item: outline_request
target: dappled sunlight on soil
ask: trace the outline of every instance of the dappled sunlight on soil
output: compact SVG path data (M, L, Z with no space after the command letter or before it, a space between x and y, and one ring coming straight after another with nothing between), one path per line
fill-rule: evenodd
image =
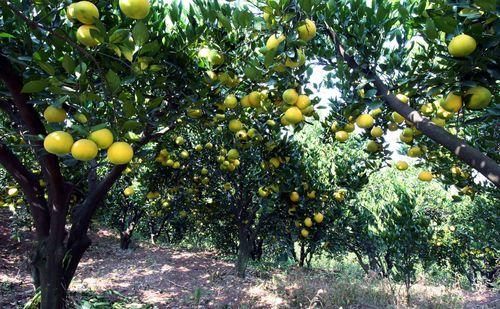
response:
M109 231L102 230L92 235L93 245L85 255L70 288L72 300L82 299L91 291L98 294L104 294L110 292L133 299L135 303L155 305L159 308L238 308L242 307L261 308L296 308L313 307L336 308L340 306L352 308L368 308L405 307L402 301L402 290L386 281L367 276L363 278L355 278L337 271L312 270L293 268L283 271L272 269L265 270L249 269L247 278L241 279L235 276L234 264L218 259L217 253L208 251L171 249L142 243L132 250L120 250L117 237ZM34 294L28 271L28 259L31 246L29 233L19 242L11 241L8 228L1 226L5 220L0 220L0 308L19 308ZM499 297L490 291L466 292L441 286L435 287L422 282L412 287L415 307L441 307L496 308Z

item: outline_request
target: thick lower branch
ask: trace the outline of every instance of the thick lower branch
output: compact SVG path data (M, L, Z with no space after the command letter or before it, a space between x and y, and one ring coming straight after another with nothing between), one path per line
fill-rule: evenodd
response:
M47 204L47 202L44 197L44 191L40 185L37 178L25 167L19 159L4 143L0 142L0 163L9 173L16 180L30 205L30 210L34 219L37 236L39 238L47 236L49 232L50 219Z
M495 161L476 149L467 144L464 140L460 139L423 117L414 109L399 100L389 91L389 87L382 81L376 73L368 68L364 68L360 67L353 57L346 54L334 30L325 23L329 35L336 48L337 55L344 60L353 70L357 70L365 75L367 79L372 80L379 93L381 93L387 105L406 119L414 124L417 129L434 141L452 152L461 160L475 169L482 174L496 186L500 188L500 167Z

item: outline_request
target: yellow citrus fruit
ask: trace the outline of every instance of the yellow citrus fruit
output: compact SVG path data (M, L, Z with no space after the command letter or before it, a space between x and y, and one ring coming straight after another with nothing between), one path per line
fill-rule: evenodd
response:
M236 107L238 102L236 96L232 94L231 94L227 96L224 101L224 106L231 109Z
M455 113L459 111L461 109L462 105L462 97L451 92L452 93L449 93L445 100L440 101L440 106L445 110L448 112L452 112Z
M45 109L44 113L44 117L47 122L51 123L55 123L62 122L66 119L67 115L66 111L64 109L55 107L51 105Z
M432 114L435 110L434 105L432 103L428 103L423 105L420 107L420 112L425 115L428 116Z
M274 34L268 38L268 39L266 43L266 47L268 50L272 50L277 48L281 42L282 42L285 40L285 36L283 35L278 36Z
M89 25L94 24L95 20L99 20L99 12L97 8L92 2L86 1L81 1L76 3L76 4L73 8L73 14L76 18L79 21L84 24L85 24Z
M278 168L280 166L280 162L278 158L276 157L274 157L269 160L269 161L273 167L274 166L276 168Z
M203 114L203 111L200 109L195 109L189 108L187 111L187 115L192 118L196 119L200 118Z
M375 117L373 118L380 116L378 115L382 114L382 110L381 108L377 108L372 110L371 110L369 114L373 117Z
M74 142L73 138L69 133L62 131L56 131L47 135L44 140L44 147L46 151L52 154L60 155L64 155L69 153Z
M413 137L414 135L414 133L412 129L410 128L404 128L404 129L401 134L406 137Z
M438 126L443 127L445 126L446 122L446 120L438 117L433 117L435 118L432 118L431 122Z
M208 57L208 61L214 66L218 66L223 64L225 59L223 54L222 54L215 50L210 50ZM232 79L230 78L232 77L228 76L228 82ZM222 80L222 74L221 76L221 82Z
M129 163L132 159L134 154L132 148L128 143L124 142L115 142L108 148L107 153L107 158L109 162L116 165L120 165Z
M143 19L149 14L150 8L150 4L148 0L120 0L119 2L119 6L121 10L127 17L135 19Z
M316 223L320 223L322 222L324 218L323 214L320 213L316 213L314 216L314 220Z
M310 41L312 39L316 36L316 30L317 32L316 26L314 22L308 19L306 19L306 20L300 23L298 28L297 30L299 34L299 39L306 41Z
M399 123L398 124L403 122L405 118L398 113L397 112L393 112L392 114L392 118L395 123Z
M383 134L383 129L381 127L377 126L376 126L371 129L370 133L372 137L377 138L381 137Z
M245 107L251 107L251 103L250 102L249 97L250 96L246 95L242 97L241 101L240 101L242 106Z
M466 102L466 107L473 110L479 110L488 107L492 99L492 95L490 91L486 88L481 86L475 86L477 87L470 88L466 93L466 95L470 95L470 97L467 103Z
M356 123L360 128L367 129L372 127L374 123L374 120L372 116L368 114L363 114L359 116L358 116L356 120Z
M299 109L303 110L310 106L310 100L308 96L306 95L299 95L297 100L296 105Z
M418 178L419 180L424 181L431 181L433 178L433 176L431 172L427 171L423 171L419 173Z
M74 158L81 161L87 161L91 160L96 157L98 152L98 148L96 144L92 141L87 139L80 139L73 144L71 148L71 153Z
M307 238L309 234L309 231L306 229L302 229L301 232L302 237Z
M261 187L259 187L258 192L259 196L262 197L266 197L270 194L269 193L265 188Z
M336 132L341 130L342 129L338 122L336 121L334 121L331 126L330 129L332 132Z
M7 195L11 197L13 197L17 196L19 192L17 188L9 188L7 192Z
M243 124L237 119L232 119L234 120L230 120L229 125L229 130L234 133L238 132L239 131L243 128Z
M69 20L73 22L75 19L75 10L78 3L71 3L66 9L66 15Z
M284 118L288 123L292 124L296 124L302 121L303 119L303 115L299 108L298 108L294 106L287 109L284 115Z
M181 158L186 159L189 157L189 153L185 150L183 150L182 152L181 150L180 156Z
M376 142L372 140L371 140L367 142L365 150L372 153L379 151L380 149L380 145Z
M112 145L114 140L112 132L108 129L104 128L93 132L89 135L89 139L96 143L99 149L106 149Z
M349 135L346 131L339 131L335 133L335 139L340 142L344 142L348 139Z
M213 148L213 144L209 142L208 141L205 145L205 148L209 150L211 150Z
M300 198L300 196L298 192L294 191L290 194L290 200L293 202L298 202Z
M400 136L399 136L401 141L408 144L412 142L413 138L413 136L406 136L402 134L400 134Z
M343 129L345 129L343 130L349 133L353 132L355 129L355 127L353 123L347 123L344 127Z
M129 187L125 188L123 193L124 193L125 196L129 196L133 194L134 192L133 188L132 187Z
M230 149L227 154L227 158L230 160L235 160L239 158L239 154L238 150L234 149Z
M396 164L396 168L399 170L403 171L407 169L409 168L407 167L409 167L407 162L403 161L398 161Z
M311 218L307 217L304 221L304 225L307 227L312 227L313 223Z
M91 32L91 28L93 32L94 31L99 32L98 28L92 25L81 25L78 29L76 35L77 41L81 44L89 47L93 47L98 45L101 43L99 38L97 36L93 36Z
M420 147L416 146L412 147L408 150L407 155L410 157L420 157L422 154L422 149Z
M409 100L409 98L405 95L401 94L397 94L396 97L398 99L405 104L408 104Z
M392 122L391 121L388 125L388 130L391 131L396 131L398 129L398 125L396 123Z
M81 123L84 124L88 122L88 120L85 114L81 113L78 113L73 116L75 120L76 120Z
M462 34L457 36L452 39L448 46L448 50L451 55L455 57L464 57L469 55L475 51L477 44L474 38L470 36L465 34Z
M299 96L296 90L294 89L288 89L284 91L282 97L285 102L286 103L290 105L295 105L297 101Z
M261 93L257 91L252 91L248 96L249 102L251 107L255 107L256 108L261 106Z

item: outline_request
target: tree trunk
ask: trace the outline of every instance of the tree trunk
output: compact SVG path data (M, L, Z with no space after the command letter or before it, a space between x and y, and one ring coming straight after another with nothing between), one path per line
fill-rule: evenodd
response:
M238 256L236 266L237 276L241 278L245 278L247 265L250 258L252 246L248 229L246 225L242 224L239 229L239 239Z
M121 233L120 234L120 247L122 250L126 250L129 249L129 246L131 242L131 235L126 231Z
M300 248L299 263L299 267L303 267L304 266L305 256L305 244L303 243L301 243Z

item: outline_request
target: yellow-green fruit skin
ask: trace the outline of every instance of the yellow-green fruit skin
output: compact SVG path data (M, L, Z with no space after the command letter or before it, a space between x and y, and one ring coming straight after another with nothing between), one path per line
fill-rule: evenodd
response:
M143 19L149 14L150 8L150 4L148 0L120 0L119 2L119 6L121 10L127 17L135 19Z
M98 28L92 25L81 25L78 29L76 33L76 38L79 43L88 47L92 47L96 46L100 44L100 42L98 38L92 36L91 29L96 30L94 31L99 31Z
M73 22L75 19L75 10L77 3L71 3L66 9L66 15L69 20Z
M64 109L55 107L53 106L49 106L45 109L44 114L44 118L45 118L47 122L52 122L57 123L62 122L66 119L67 115L66 111Z
M472 88L467 91L466 95L470 95L469 101L465 104L468 109L477 110L484 109L484 108L488 107L491 102L492 98L492 94L491 93L487 88L481 86L477 86Z
M107 153L107 157L109 162L116 165L121 165L129 163L132 160L133 156L133 150L131 146L127 143L123 142L115 142L108 148Z
M86 1L81 1L76 3L76 4L73 8L73 14L76 18L79 21L84 24L85 24L89 25L94 24L95 20L99 20L99 12L97 8L92 2Z
M96 143L99 149L106 149L112 145L114 140L112 132L108 129L103 129L92 132L91 135L90 133L89 139Z
M64 155L69 153L74 142L73 138L69 133L62 131L56 131L47 135L44 140L44 147L46 151L52 154L59 155Z
M455 113L459 111L461 109L462 105L462 100L461 96L455 95L454 93L450 93L445 100L441 102L440 106L445 110L449 112L453 112Z
M303 119L303 115L299 108L295 107L291 107L285 112L284 117L287 122L292 124L296 124L302 121Z
M71 152L72 156L76 159L82 161L88 161L94 159L97 155L98 151L98 147L97 146L93 141L86 139L82 139L77 141L72 145Z
M451 55L455 57L465 57L473 53L477 46L477 44L474 38L470 36L465 34L462 34L457 36L452 39L448 46L448 50Z
M305 21L301 23L297 30L298 30L299 35L299 39L306 41L310 41L312 39L316 36L316 30L317 32L316 26L314 22L308 19L305 20Z

